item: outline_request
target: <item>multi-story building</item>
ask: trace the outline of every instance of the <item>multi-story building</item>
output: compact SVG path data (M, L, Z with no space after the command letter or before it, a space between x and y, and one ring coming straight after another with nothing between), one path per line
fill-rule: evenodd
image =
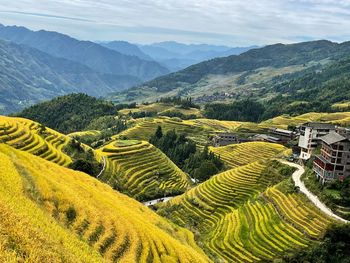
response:
M214 147L225 146L227 145L239 143L239 141L236 135L232 133L217 133L213 138L212 142Z
M337 179L342 181L345 177L350 176L350 134L344 134L345 136L335 132L332 132L327 135L321 138L322 142L321 154L316 156L314 161L313 168L315 172L317 177L323 183Z
M331 132L336 130L336 128L333 124L325 123L310 122L304 124L300 126L300 134L298 146L299 146L301 151L300 154L300 158L304 160L308 160L311 156L312 152L315 148L321 144L321 142L320 138L330 133Z

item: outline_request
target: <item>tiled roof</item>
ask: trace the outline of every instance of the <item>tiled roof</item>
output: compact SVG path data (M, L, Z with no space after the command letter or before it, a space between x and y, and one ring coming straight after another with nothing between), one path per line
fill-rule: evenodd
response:
M301 126L313 127L311 128L318 129L335 129L335 125L334 125L330 123L314 122L309 122L304 124Z
M331 145L331 144L345 140L346 138L339 134L335 132L332 132L328 134L322 137L321 136L321 140L329 145Z

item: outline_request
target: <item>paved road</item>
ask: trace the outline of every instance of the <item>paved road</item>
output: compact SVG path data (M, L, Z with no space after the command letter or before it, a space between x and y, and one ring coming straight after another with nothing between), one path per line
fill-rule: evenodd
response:
M293 173L292 178L295 184L295 186L299 187L300 191L306 195L310 201L322 211L328 215L339 221L346 223L350 223L350 221L348 221L342 218L335 214L324 204L318 199L318 197L309 191L301 180L301 176L305 171L303 167L297 164L290 162L281 160L281 162L287 165L297 168L297 170Z
M173 198L175 197L163 197L165 198L161 198L152 200L145 202L143 202L144 205L149 206L154 205L161 202L166 202L172 199Z
M97 178L99 178L101 176L105 169L106 165L106 159L103 155L102 160L103 158L103 166L100 172L96 177Z

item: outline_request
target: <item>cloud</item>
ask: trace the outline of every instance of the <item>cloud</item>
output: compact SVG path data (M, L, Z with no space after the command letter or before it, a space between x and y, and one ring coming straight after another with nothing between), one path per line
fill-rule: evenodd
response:
M17 11L0 11L0 13L15 14L26 15L31 16L35 16L48 18L52 18L61 19L77 21L91 22L95 22L97 21L87 19L79 18L70 17L64 16L52 15L48 14L36 13L23 12Z
M133 42L153 42L167 40L173 40L198 43L200 42L235 45L268 44L279 42L289 43L305 39L322 39L327 38L331 40L345 41L349 34L346 33L350 27L350 1L346 0L252 0L248 1L234 0L122 0L103 0L99 1L91 0L20 0L14 1L6 0L0 7L1 16L0 23L21 25L36 29L44 29L60 31L81 39L104 40L121 39Z

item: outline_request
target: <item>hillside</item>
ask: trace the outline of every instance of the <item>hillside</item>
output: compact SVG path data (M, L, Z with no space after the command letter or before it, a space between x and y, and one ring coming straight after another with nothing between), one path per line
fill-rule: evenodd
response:
M73 171L4 145L0 143L0 160L3 167L0 172L0 213L2 218L0 244L0 257L7 262L23 261L28 262L163 262L205 262L209 261L195 244L192 233L170 223L139 203L113 190L108 186L99 182L83 173Z
M22 151L25 151L57 164L64 166L68 166L72 162L71 157L64 153L63 148L67 146L71 139L49 128L45 128L38 123L26 119L5 117L6 116L0 116L0 143L6 144Z
M141 201L149 200L166 195L174 195L182 193L190 187L191 183L188 176L183 172L163 153L155 147L147 142L135 141L114 141L107 145L95 150L83 144L77 144L71 136L66 136L57 132L38 123L27 119L0 116L0 143L8 145L19 150L33 154L47 160L65 167L72 167L81 171L84 171L115 188ZM91 164L93 166L85 168L87 164Z
M83 92L93 96L101 96L114 91L123 89L139 82L138 78L132 77L97 73L86 66L72 61L61 58L57 58L35 49L16 44L6 41L0 40L0 56L2 59L0 65L0 113L6 113L18 111L28 106L57 96L75 92Z
M143 60L137 57L125 55L90 41L81 41L60 33L42 30L38 31L32 31L24 27L10 26L6 26L0 25L0 38L9 40L18 44L23 44L42 51L56 57L63 58L74 61L87 66L97 72L116 75L127 75L136 77L143 80L148 80L164 74L168 73L167 69L156 62Z
M64 133L68 133L85 130L91 122L103 116L115 116L118 110L124 106L122 105L114 105L107 101L88 96L84 94L71 94L59 97L37 104L25 109L21 112L15 115L32 120L42 123L46 126Z
M248 97L252 94L261 96L259 91L263 90L265 98L274 95L269 93L269 86L280 82L289 77L290 73L305 75L305 70L309 68L318 68L334 59L340 59L347 56L350 46L348 42L340 44L334 43L327 41L314 41L287 45L278 44L250 50L242 54L221 58L214 59L197 64L180 71L166 75L145 83L141 86L116 94L115 100L138 101L142 99L151 101L158 96L172 96L177 95L190 96L194 97L203 102L212 101L218 101Z
M223 159L234 168L214 176L205 182L193 188L184 194L173 199L159 206L158 213L166 217L180 225L190 229L195 233L199 243L210 257L217 262L250 262L267 261L282 257L288 252L297 251L311 245L315 241L322 238L323 233L332 220L321 213L302 195L295 192L287 176L293 171L275 161L268 161L275 154L259 152L266 147L256 144L254 151L251 144L242 144L239 148L234 148L229 151L233 155ZM261 154L252 159L248 153L253 151ZM284 183L278 184L281 180Z
M308 72L302 76L298 77L291 76L289 79L278 84L273 87L273 91L279 95L268 102L270 105L267 110L267 115L270 116L273 114L291 113L298 114L321 109L324 111L345 111L349 109L346 104L341 107L334 107L333 104L338 103L338 105L350 99L350 93L349 89L350 81L350 59L346 58L322 67L320 70Z
M107 158L107 163L106 172L101 175L99 179L113 186L116 185L124 192L138 200L144 201L162 197L166 195L176 195L184 192L190 187L191 183L188 176L183 172L163 153L158 149L149 143L144 141L129 140L116 140L103 147L99 148L96 153Z

